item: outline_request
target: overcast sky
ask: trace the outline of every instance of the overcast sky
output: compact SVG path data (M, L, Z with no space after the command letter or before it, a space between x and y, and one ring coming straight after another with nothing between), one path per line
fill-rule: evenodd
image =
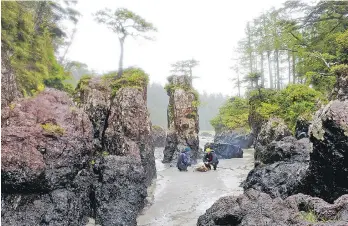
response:
M237 92L229 79L235 74L230 68L232 66L233 50L237 46L237 42L243 37L246 23L256 17L263 11L270 9L272 6L279 7L285 0L246 0L242 1L222 0L166 0L101 0L95 1L79 0L77 7L82 14L78 26L74 41L68 54L68 59L79 61L87 64L89 68L101 72L117 70L120 50L117 35L101 24L97 24L94 20L92 14L101 9L107 7L114 10L119 7L124 7L138 14L156 26L158 30L155 41L127 38L125 44L124 66L137 66L143 68L150 76L150 82L165 84L166 77L170 75L170 65L176 61L194 58L201 63L192 72L201 78L194 80L194 87L201 92L216 93L220 92L229 95L235 95Z

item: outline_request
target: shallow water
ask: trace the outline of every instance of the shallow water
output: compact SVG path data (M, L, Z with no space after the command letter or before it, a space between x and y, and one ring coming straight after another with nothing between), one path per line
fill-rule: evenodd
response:
M195 172L194 167L189 167L187 172L180 172L175 168L161 162L163 155L163 148L157 148L155 152L157 173L157 178L149 189L149 198L148 196L149 205L142 211L137 220L139 226L192 226L196 225L198 217L204 213L212 204L222 196L231 195L240 195L244 190L239 186L241 181L245 179L248 173L253 167L253 149L244 150L244 158L238 159L221 159L216 171L200 172ZM202 146L205 142L200 142Z

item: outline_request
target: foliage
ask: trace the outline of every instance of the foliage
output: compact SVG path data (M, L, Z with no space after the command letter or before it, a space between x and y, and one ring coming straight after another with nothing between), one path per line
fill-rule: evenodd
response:
M1 1L1 18L2 34L1 38L2 46L2 57L9 58L11 66L15 73L16 77L16 81L20 90L24 96L34 94L38 89L44 85L64 90L66 88L63 81L69 77L62 67L57 61L55 53L59 46L59 40L64 39L65 35L63 29L59 26L59 22L68 16L70 20L77 20L77 16L78 12L69 7L65 7L55 2L48 1L46 2L29 2L7 1Z
M230 129L232 130L240 128L249 128L248 123L249 108L248 104L248 100L243 98L237 97L235 97L230 99L219 109L219 113L216 117L211 120L211 123L214 128L216 132L218 132L225 129Z
M113 79L110 85L113 91L112 92L112 96L115 96L117 92L120 88L127 87L131 87L138 88L141 90L145 88L143 87L147 87L149 80L149 76L142 69L138 68L131 67L126 69L125 69L121 77L116 79ZM104 80L105 79L115 78L116 72L112 72L103 76Z
M190 59L192 60L188 60L178 61L175 63L171 65L172 69L171 72L176 75L181 75L190 76L191 82L192 84L192 79L195 78L199 78L197 77L193 77L192 72L192 68L193 68L199 65L199 61L198 61L194 59Z
M121 47L121 50L119 62L119 69L117 75L118 79L122 76L123 68L123 56L124 42L127 36L130 36L134 38L138 37L142 37L146 39L153 39L150 37L145 35L145 33L153 31L156 32L157 30L152 23L148 22L143 18L135 13L127 9L123 8L117 8L113 13L111 9L105 8L107 9L97 11L94 15L95 19L98 23L104 24L110 29L117 34L118 34Z
M330 69L333 65L348 64L348 33L347 29L348 23L348 1L319 1L311 3L307 1L297 0L299 1L286 1L281 8L277 9L273 8L263 13L252 21L247 23L245 31L245 37L239 42L239 46L236 50L238 57L236 63L239 67L240 74L246 76L244 81L252 89L259 88L257 83L264 87L275 88L279 90L288 84L295 83L310 85L315 89L327 95L330 93L336 81L334 76L331 75ZM260 75L255 82L254 76L249 76L256 73Z
M45 132L46 132L52 135L57 135L61 136L64 135L65 131L64 128L63 128L58 125L57 125L50 123L44 123L46 124L41 124L41 126Z
M285 89L278 91L270 89L262 89L250 91L247 96L247 99L241 98L233 98L220 108L219 113L211 122L215 130L227 129L248 128L248 121L249 115L253 116L251 120L256 120L260 121L267 120L271 117L278 117L284 119L289 128L294 129L296 124L296 120L301 117L310 120L312 114L320 108L321 104L323 104L327 101L323 94L305 85L299 84L290 84Z

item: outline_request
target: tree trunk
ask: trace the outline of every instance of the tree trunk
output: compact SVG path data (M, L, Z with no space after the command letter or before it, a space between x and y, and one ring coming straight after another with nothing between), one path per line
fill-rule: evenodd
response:
M261 63L260 61L261 65L260 64L261 68L261 87L264 88L264 79L265 81L264 74L264 68L263 63L264 65L264 59L263 52L261 52L260 56L261 54Z
M122 76L123 70L123 65L124 49L124 38L120 38L119 41L120 39L120 46L121 50L120 48L121 51L120 52L119 67L118 71L117 78L120 78Z
M270 51L267 51L268 65L269 70L269 74L270 88L273 88L273 80L272 73L271 64L270 55Z
M295 58L295 54L296 53L292 52L292 72L293 84L297 83L296 82L296 69L295 71L296 67L296 63L295 65L296 60Z
M276 85L278 87L276 87L278 91L280 88L280 76L279 72L280 74L279 69L279 51L277 48L275 51L276 68L276 78L277 82Z

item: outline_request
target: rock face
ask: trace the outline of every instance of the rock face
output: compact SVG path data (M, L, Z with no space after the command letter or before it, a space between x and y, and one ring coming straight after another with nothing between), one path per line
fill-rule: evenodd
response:
M260 132L257 137L256 142L261 144L262 145L267 145L273 141L278 141L282 139L283 137L292 135L291 134L291 132L286 125L282 119L276 118L271 118L262 126Z
M153 144L151 134L151 124L149 120L143 93L136 88L122 88L112 97L111 90L105 87L102 82L96 78L89 81L80 93L80 103L85 111L75 106L65 93L54 90L48 90L31 99L25 99L7 107L2 112L2 212L2 221L7 225L86 225L89 217L96 219L96 223L102 225L136 225L136 218L139 212L144 206L147 193L146 189L156 175Z
M254 141L254 137L252 134L243 132L235 131L223 131L223 132L216 134L214 138L214 143L225 143L234 145L239 146L243 149L251 147Z
M88 86L82 91L80 96L82 105L89 117L95 129L94 138L94 143L96 147L103 156L107 155L94 163L94 172L97 174L100 181L94 183L95 216L97 224L106 225L136 225L136 218L139 212L143 208L147 194L146 189L156 176L153 142L151 132L151 124L147 110L146 104L143 96L144 92L136 88L122 88L112 97L107 81L99 78L94 78L89 81Z
M247 226L263 225L272 226L284 226L291 225L304 226L308 225L317 226L334 226L332 225L341 226L348 224L348 195L341 196L333 204L329 204L319 198L312 197L307 195L299 194L291 196L284 200L279 198L273 199L267 194L251 189L237 197L229 196L221 198L198 219L197 226L216 226L220 225Z
M348 128L348 100L344 101L334 100L322 109L317 112L310 128L310 139L313 144L313 151L310 157L310 164L305 184L303 189L305 193L323 198L325 200L330 202L343 194L348 194Z
M258 146L258 158L261 163L266 164L271 164L280 161L297 161L302 162L309 161L309 154L312 148L308 138L306 138L299 140L291 136L287 136L279 141L274 141L266 146Z
M92 142L92 127L86 114L76 108L65 93L54 90L46 90L36 97L15 102L10 106L3 109L2 114L2 163L1 167L2 197L2 222L6 225L38 225L39 223L53 225L83 225L91 211L89 204L89 180L85 180L84 168L89 167L89 156L93 155Z
M169 102L167 114L168 120L168 128L169 130L167 135L163 162L166 163L175 163L179 153L185 146L189 146L192 150L190 153L193 162L199 157L199 140L198 136L199 130L199 121L197 105L198 101L197 96L191 85L189 78L186 76L172 76L169 80L168 90Z
M111 156L106 156L100 166L101 182L96 184L95 194L96 222L104 226L109 225L136 225L136 220L137 214L144 206L144 200L147 196L146 185L146 180L143 168L140 161L136 160L131 156L123 156L109 155Z
M154 144L155 147L164 147L166 142L166 131L162 127L156 126L152 126L152 137Z
M259 157L260 165L251 170L248 175L246 180L242 184L244 189L254 188L255 189L269 194L273 197L280 197L285 198L299 192L299 186L303 181L306 175L309 163L309 155L312 148L311 144L307 138L297 140L293 137L286 137L279 141L274 141L266 146L259 146L263 148L259 150Z
M151 125L145 101L143 97L143 92L135 88L123 88L119 90L114 97L111 97L112 92L109 86L109 82L105 79L99 78L92 78L88 83L79 93L81 105L89 117L94 129L94 144L96 149L107 154L125 156L132 156L142 162L146 176L146 183L149 185L156 174L154 154L154 149L151 132Z
M264 149L263 145L264 146L266 146L269 144L273 141L278 141L287 136L289 136L292 134L282 119L274 118L272 118L264 124L261 128L260 132L258 135L254 145L255 149L255 151L254 155L255 161L259 161L259 159L260 151Z
M241 158L243 158L243 151L239 146L223 143L208 143L204 146L204 150L209 147L210 148L214 150L216 154L219 159Z

